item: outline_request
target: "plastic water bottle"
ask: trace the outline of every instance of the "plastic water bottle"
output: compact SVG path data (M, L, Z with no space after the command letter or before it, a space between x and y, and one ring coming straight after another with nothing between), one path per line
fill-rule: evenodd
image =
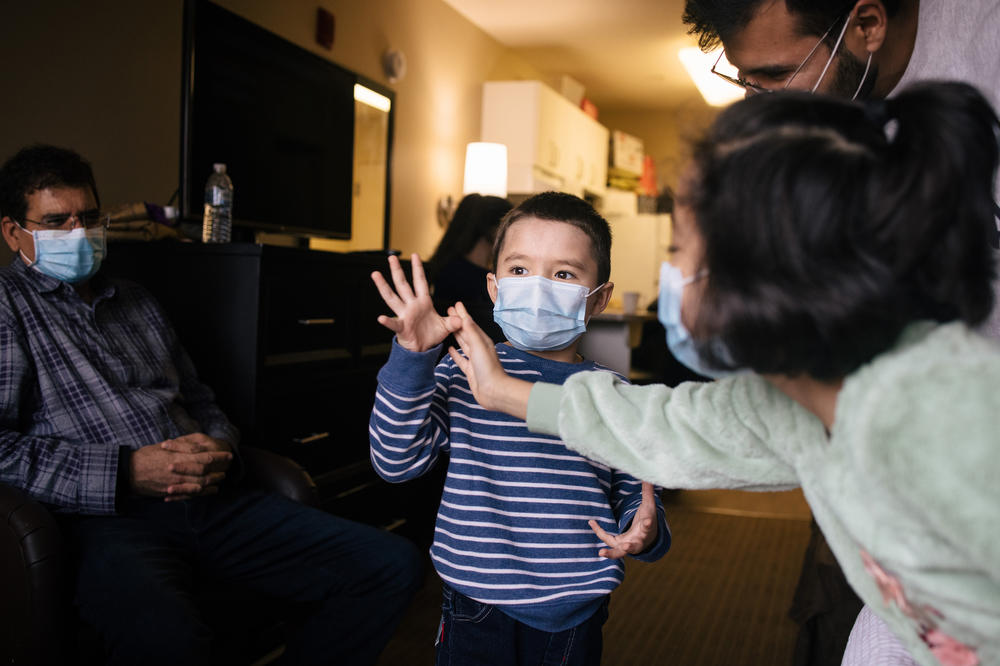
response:
M204 243L220 243L229 242L231 237L233 188L232 182L226 172L226 164L216 163L213 167L213 172L208 178L205 191L202 239Z

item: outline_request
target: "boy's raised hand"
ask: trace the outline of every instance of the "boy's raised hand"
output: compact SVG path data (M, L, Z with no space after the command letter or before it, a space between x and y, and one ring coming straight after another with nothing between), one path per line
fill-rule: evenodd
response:
M460 320L461 328L453 332L464 354L452 348L448 349L450 356L467 377L471 389L477 402L486 409L503 412L520 419L526 419L528 398L532 387L531 383L508 375L501 365L493 342L473 320L461 302L449 308L448 313Z
M413 253L411 260L413 283L412 290L397 256L389 256L388 260L395 291L387 282L380 272L374 271L371 277L383 299L396 316L379 315L377 321L394 332L400 345L411 351L423 352L442 342L447 336L461 326L461 320L456 316L441 317L434 308L428 285L419 256Z
M610 559L622 558L627 554L635 555L643 552L654 544L658 535L656 506L653 485L643 481L642 486L642 502L633 517L629 529L618 535L613 535L603 530L595 520L590 520L589 525L598 537L610 548L600 549L598 555Z

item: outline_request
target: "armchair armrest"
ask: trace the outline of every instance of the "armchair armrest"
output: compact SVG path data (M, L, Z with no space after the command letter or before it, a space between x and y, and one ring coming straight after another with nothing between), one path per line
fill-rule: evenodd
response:
M276 492L294 500L310 506L319 506L318 495L316 486L310 475L297 463L288 457L260 448L242 445L240 452L245 467L246 481L252 486Z
M27 664L60 663L66 624L67 596L65 592L65 555L62 539L54 517L44 506L19 489L0 483L0 591L0 644L6 657L11 659L10 663Z

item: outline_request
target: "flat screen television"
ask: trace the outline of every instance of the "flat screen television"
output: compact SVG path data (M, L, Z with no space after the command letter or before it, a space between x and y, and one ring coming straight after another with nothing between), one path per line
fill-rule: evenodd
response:
M239 227L275 232L344 239L351 237L352 181L355 109L354 88L359 81L392 99L393 93L208 1L185 0L182 117L179 203L182 216L191 222L202 218L204 186L214 163L225 163L234 185L234 239Z

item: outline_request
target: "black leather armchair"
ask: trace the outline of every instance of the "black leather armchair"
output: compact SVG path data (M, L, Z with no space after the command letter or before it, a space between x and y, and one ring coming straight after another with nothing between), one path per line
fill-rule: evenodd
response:
M0 483L0 656L0 664L37 665L88 662L86 657L78 658L78 626L71 604L72 592L69 588L69 562L57 524L52 514L41 504L19 489ZM318 504L316 486L306 471L289 458L259 448L241 447L246 483L255 487L275 491L297 501L314 506ZM239 645L232 654L245 655L246 645Z

